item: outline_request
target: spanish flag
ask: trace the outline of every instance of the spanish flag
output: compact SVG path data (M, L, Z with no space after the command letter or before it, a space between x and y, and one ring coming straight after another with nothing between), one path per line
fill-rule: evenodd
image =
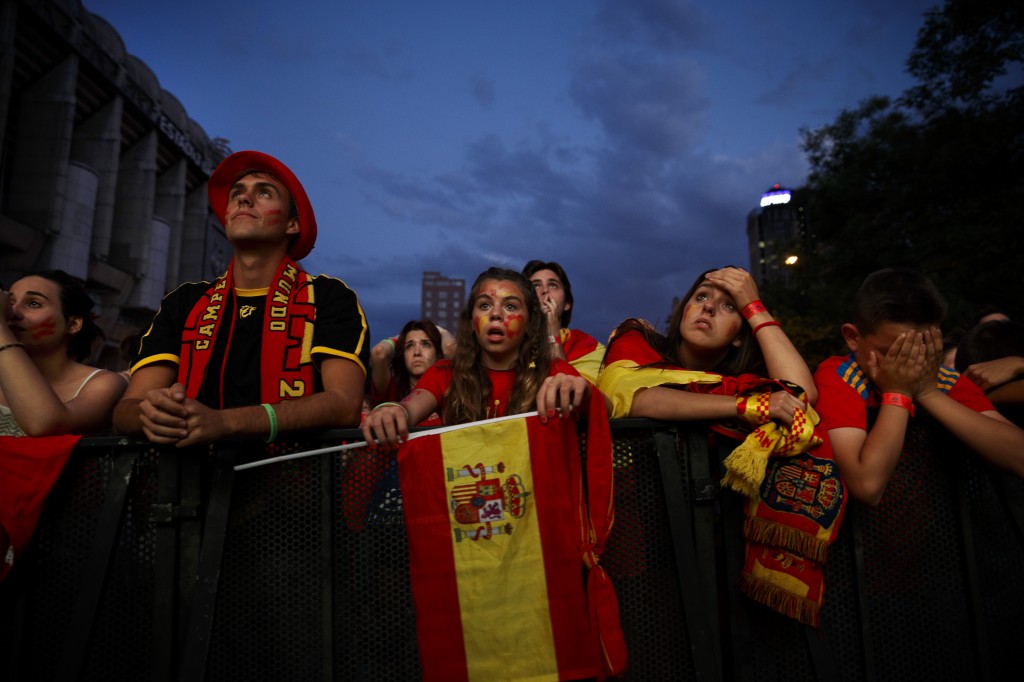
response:
M598 561L612 523L611 486L611 445L603 399L595 389L587 440L588 507L585 495L576 424L574 419L552 419L543 425L534 413L455 427L408 440L398 453L422 671L425 680L569 680L620 673L625 665L625 647L618 621L618 608L611 582Z
M63 435L44 437L0 437L0 560L0 581L4 578L29 543L42 513L46 498L58 479L82 435Z

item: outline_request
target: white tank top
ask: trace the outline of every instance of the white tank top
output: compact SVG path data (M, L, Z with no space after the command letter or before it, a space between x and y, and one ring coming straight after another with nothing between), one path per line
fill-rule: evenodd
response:
M0 405L0 436L11 436L20 437L26 435L15 419L10 407L4 405ZM72 397L72 399L76 398L88 382L97 374L104 370L97 368L92 371L82 382Z

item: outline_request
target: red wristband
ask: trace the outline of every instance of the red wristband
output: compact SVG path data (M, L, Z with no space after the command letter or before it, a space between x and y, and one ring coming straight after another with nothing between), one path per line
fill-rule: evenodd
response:
M744 307L741 312L742 316L747 320L759 313L767 312L767 310L763 303L758 299L751 302Z
M759 324L753 328L753 334L756 334L761 329L765 327L774 326L782 327L778 321L771 320L773 321L767 321Z
M883 393L881 401L881 405L893 405L907 410L911 416L915 416L915 407L912 398L903 394L897 393Z

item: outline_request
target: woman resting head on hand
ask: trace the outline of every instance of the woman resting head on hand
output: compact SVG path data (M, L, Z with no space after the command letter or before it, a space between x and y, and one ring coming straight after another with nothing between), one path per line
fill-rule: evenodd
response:
M92 315L93 302L79 283L64 271L56 270L28 275L14 282L8 290L0 290L0 411L0 435L17 436L39 436L94 433L109 426L113 407L127 386L119 374L81 364L89 355L94 341L103 335Z
M398 336L382 340L371 351L371 389L370 401L373 406L384 402L401 400L409 394L425 371L437 361L445 357L444 348L446 344L441 330L429 319L407 321Z
M534 288L518 271L491 267L475 280L460 316L455 356L451 359L440 360L424 373L413 391L398 404L381 403L368 415L362 427L367 440L391 444L402 442L408 437L408 424L417 424L434 411L441 415L443 424L450 425L527 412L536 407L543 421L556 415L564 417L577 410L590 395L589 384L567 362L550 359L545 322Z
M809 402L814 402L816 395L811 372L780 326L760 301L756 284L748 272L735 266L703 272L688 290L675 310L665 335L659 334L643 321L633 318L624 321L613 333L605 361L607 375L602 373L599 387L612 400L614 417L644 417L667 420L694 420L725 419L738 416L736 397L667 387L678 382L667 378L662 386L645 384L632 374L634 368L659 368L734 377L743 374L756 374L797 384L806 391ZM771 393L769 415L788 424L792 422L795 410L804 406L800 399L784 391ZM713 376L708 376L693 386L717 383Z

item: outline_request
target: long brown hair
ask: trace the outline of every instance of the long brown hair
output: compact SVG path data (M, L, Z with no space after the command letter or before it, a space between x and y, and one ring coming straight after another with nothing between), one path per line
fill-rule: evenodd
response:
M491 267L476 278L459 318L456 351L453 360L453 378L446 394L442 416L445 424L457 424L478 421L487 417L485 402L491 394L492 387L482 360L482 351L473 326L473 313L482 284L487 280L511 282L518 288L527 311L527 322L515 364L516 378L505 414L520 414L532 409L540 385L548 375L550 364L549 350L545 340L546 328L538 297L528 280L521 273L508 269Z
M664 364L679 367L684 367L682 359L679 355L679 349L683 340L679 327L687 303L693 296L700 285L705 282L705 276L717 268L702 273L679 301L674 310L667 329L667 336L659 333L645 321L635 318L630 318L622 322L613 333L609 344L609 348L616 337L628 331L637 331L642 334L647 342L663 359L664 363L651 363L655 365ZM739 347L729 345L726 356L711 370L722 375L735 376L746 373L763 373L765 368L763 356L748 324L742 324L738 337L740 341Z
M421 320L411 320L404 325L395 343L395 352L391 359L391 372L395 379L396 399L401 400L411 392L412 378L406 365L404 351L407 337L410 332L416 330L424 332L436 351L435 361L444 358L441 335L435 324L429 318Z

